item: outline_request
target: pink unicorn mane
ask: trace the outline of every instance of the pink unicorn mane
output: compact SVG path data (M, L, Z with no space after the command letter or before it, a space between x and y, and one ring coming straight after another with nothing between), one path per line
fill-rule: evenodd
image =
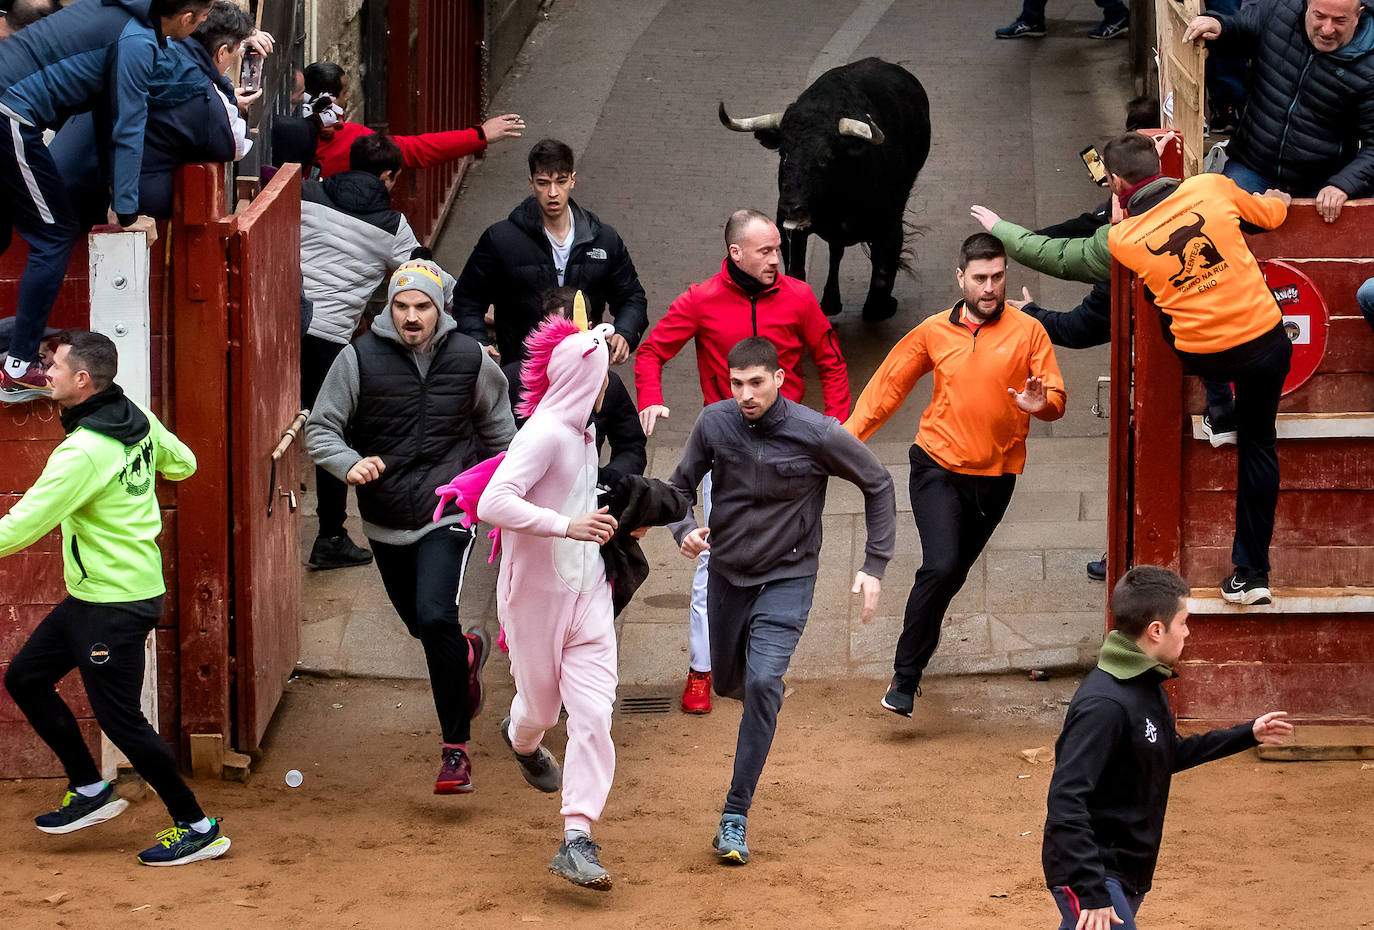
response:
M526 339L526 358L521 367L522 395L515 411L516 415L523 418L530 416L549 389L548 367L553 350L567 338L580 332L576 324L567 318L559 316L546 319Z

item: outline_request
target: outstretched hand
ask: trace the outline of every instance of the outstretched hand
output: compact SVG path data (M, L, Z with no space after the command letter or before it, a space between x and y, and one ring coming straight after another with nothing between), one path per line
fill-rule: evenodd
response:
M1019 310L1023 309L1028 304L1033 303L1033 298L1028 288L1023 286L1023 299L1019 301L1007 299L1005 303Z
M1013 388L1007 388L1008 393L1019 408L1027 413L1034 414L1044 409L1048 404L1048 397L1043 379L1037 376L1033 376L1026 379L1024 391L1019 393Z
M991 231L992 227L1001 220L1000 216L991 210L980 205L974 205L970 208L970 212L974 219L978 221L985 231Z
M1252 731L1255 738L1261 745L1279 745L1283 739L1293 733L1293 725L1286 720L1287 712L1281 711L1273 711L1265 714L1255 720L1252 727Z
M482 124L483 133L488 143L521 136L523 131L526 127L524 119L517 114L503 114L489 119Z

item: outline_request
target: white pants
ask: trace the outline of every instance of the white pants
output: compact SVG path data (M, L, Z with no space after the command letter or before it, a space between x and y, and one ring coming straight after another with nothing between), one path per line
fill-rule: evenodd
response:
M709 672L711 668L710 642L707 609L707 588L709 551L703 551L698 557L693 581L689 617L690 669L700 672ZM700 487L700 493L704 514L704 525L709 527L711 510L711 476L709 472L703 477Z

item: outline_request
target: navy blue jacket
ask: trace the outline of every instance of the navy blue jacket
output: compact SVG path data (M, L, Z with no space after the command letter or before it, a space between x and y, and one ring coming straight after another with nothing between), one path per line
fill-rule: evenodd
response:
M138 214L140 168L143 156L148 87L158 51L165 42L149 15L150 0L80 0L14 34L0 44L0 113L41 129L58 129L68 117L88 110L106 98L113 117L110 137L113 144L114 209L124 221Z
M1312 196L1324 186L1333 185L1354 198L1374 194L1374 12L1368 0L1351 43L1333 53L1318 52L1307 38L1304 23L1306 0L1261 0L1243 5L1236 14L1216 15L1222 26L1217 48L1243 50L1253 56L1254 66L1248 100L1226 154L1295 196Z

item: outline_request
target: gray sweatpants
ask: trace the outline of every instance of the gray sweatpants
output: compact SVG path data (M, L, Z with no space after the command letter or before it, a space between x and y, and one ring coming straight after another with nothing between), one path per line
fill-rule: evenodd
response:
M783 698L783 679L811 610L815 584L815 576L779 580L746 587L736 586L712 569L708 581L708 607L713 683L717 695L743 701L731 786L724 807L724 813L747 814L770 748Z

